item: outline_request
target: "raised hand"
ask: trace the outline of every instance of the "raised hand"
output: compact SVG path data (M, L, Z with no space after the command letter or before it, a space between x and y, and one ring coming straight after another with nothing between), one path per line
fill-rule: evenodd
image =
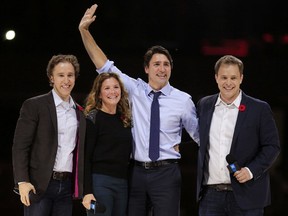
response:
M94 15L95 12L98 6L99 5L95 4L93 5L89 8L88 8L84 14L84 15L81 20L78 28L79 28L80 32L82 30L88 30L89 27L91 23L95 21L96 17L96 15Z

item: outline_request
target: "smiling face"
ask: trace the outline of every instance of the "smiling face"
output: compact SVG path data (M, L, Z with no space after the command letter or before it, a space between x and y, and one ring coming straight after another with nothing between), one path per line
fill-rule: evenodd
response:
M115 78L111 77L103 81L100 92L99 98L101 98L102 102L102 110L107 111L109 110L114 112L114 111L116 112L117 105L121 98L121 88L119 83Z
M165 86L168 82L170 78L171 74L171 65L168 59L164 54L157 53L153 55L149 63L149 64L150 65L145 67L145 71L148 75L149 85L155 90L159 90Z
M68 62L59 62L54 68L50 77L50 80L52 84L53 82L53 87L55 91L59 96L62 100L67 101L69 100L69 97L73 88L74 88L75 82L75 72L74 68L72 64Z
M215 74L215 79L218 85L219 91L220 89L220 96L223 101L228 104L232 103L240 93L240 85L242 82L243 78L243 74L241 73L237 64L222 64L219 68L218 73Z

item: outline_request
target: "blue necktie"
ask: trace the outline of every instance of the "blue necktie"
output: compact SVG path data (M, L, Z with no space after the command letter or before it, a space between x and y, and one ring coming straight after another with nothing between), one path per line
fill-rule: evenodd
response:
M158 97L160 96L161 92L153 92L154 95L151 107L151 111L150 128L150 133L149 152L149 156L152 161L156 161L159 157L159 134L160 130L159 128L160 124L159 115L159 106Z

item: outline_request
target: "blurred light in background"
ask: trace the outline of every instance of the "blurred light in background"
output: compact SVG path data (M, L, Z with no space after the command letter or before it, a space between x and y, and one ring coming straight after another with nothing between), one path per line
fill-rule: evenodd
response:
M15 38L16 34L14 30L8 30L5 34L5 39L8 40L13 40Z

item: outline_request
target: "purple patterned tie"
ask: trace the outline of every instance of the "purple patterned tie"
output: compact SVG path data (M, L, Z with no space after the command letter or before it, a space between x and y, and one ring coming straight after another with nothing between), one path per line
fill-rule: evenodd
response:
M159 134L160 130L159 128L160 124L159 115L159 106L158 97L160 96L161 92L153 92L154 95L151 107L151 112L150 129L150 133L149 152L149 156L152 161L156 161L159 157Z

